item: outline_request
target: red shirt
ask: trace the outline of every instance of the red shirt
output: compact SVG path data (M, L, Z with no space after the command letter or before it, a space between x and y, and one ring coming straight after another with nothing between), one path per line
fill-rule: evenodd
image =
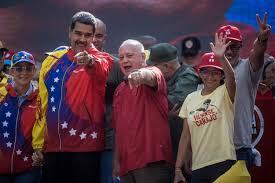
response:
M131 90L127 82L121 83L117 89L114 97L113 124L116 131L116 143L119 152L120 170L120 175L125 175L129 171L145 167L146 164L163 160L168 162L172 162L172 153L171 140L168 119L168 107L166 87L165 81L160 70L155 67L147 67L150 69L157 75L157 88L153 88L145 85L135 88Z
M272 99L272 90L267 91L266 93L262 94L258 91L257 92L256 99Z

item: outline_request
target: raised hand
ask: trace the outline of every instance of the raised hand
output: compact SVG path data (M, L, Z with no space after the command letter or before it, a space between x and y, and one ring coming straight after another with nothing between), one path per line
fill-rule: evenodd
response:
M230 45L231 41L230 40L227 44L226 41L226 35L224 36L222 32L219 36L216 32L215 37L215 43L214 45L211 41L210 46L212 51L215 55L215 56L219 58L223 58L226 50L229 45Z
M258 37L259 41L267 41L267 40L271 33L271 26L266 23L267 19L267 12L265 12L264 17L262 22L259 16L259 14L256 14L256 19L258 26Z

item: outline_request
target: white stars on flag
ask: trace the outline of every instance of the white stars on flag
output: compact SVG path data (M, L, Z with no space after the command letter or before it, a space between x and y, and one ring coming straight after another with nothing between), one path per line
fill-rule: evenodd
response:
M17 155L21 155L22 152L19 148L16 152Z
M52 112L56 112L56 107L54 105L52 108Z
M56 73L59 73L59 69L58 70L57 68Z
M65 121L61 124L62 128L63 129L68 128L68 123Z
M96 139L97 137L97 133L95 132L94 131L91 135L93 139Z
M7 131L4 133L3 132L4 138L8 138L9 134Z
M54 92L55 88L54 86L51 86L50 90L52 91L50 92Z
M7 147L11 148L12 144L13 143L10 142L6 143Z
M85 139L87 134L86 135L83 131L79 136L80 136L81 140Z
M9 103L4 103L4 107L5 105L7 108L8 104Z
M28 161L28 157L26 155L23 159L24 161Z
M52 104L55 100L55 99L56 98L52 97L50 99Z
M6 116L7 117L11 117L11 113L8 111L6 114L5 112Z
M8 126L8 122L5 120L3 123L2 121L3 127L7 127Z
M78 130L76 130L72 128L71 128L70 132L69 130L70 136L75 136L76 135L76 131Z
M54 80L55 83L58 83L59 79L58 77L55 77Z

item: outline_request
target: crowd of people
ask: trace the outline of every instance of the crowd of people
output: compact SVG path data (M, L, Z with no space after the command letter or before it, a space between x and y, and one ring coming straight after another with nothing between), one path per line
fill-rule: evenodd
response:
M39 70L37 66L37 61L29 51L12 52L0 42L1 61L0 66L0 136L0 183L80 183L84 182L103 183L176 183L180 182L197 183L206 183L213 182L233 167L237 161L245 161L248 172L253 165L254 157L252 150L252 123L254 116L255 96L269 92L273 85L275 65L274 58L265 54L271 29L267 22L267 13L262 20L257 14L258 33L248 58L244 59L240 58L243 38L239 29L231 25L221 26L214 34L215 40L208 45L212 52L202 53L199 39L195 37L186 37L182 42L181 55L176 47L168 43L158 43L156 38L146 35L123 41L119 47L117 55L110 55L104 48L108 37L105 23L88 12L81 11L73 15L69 29L69 46L60 46L48 53ZM39 74L38 81L35 80L37 69Z

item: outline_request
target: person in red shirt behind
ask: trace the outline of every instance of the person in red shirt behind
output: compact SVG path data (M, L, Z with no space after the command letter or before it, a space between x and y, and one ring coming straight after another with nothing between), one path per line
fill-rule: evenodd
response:
M159 69L155 67L146 67L144 48L142 44L135 40L125 40L119 48L119 59L120 67L125 76L125 81L120 84L116 90L114 97L113 110L113 125L115 132L115 146L113 170L113 177L120 175L122 183L142 183L146 182L155 183L166 183L170 181L171 175L172 151L170 133L168 121L168 106L165 80Z

